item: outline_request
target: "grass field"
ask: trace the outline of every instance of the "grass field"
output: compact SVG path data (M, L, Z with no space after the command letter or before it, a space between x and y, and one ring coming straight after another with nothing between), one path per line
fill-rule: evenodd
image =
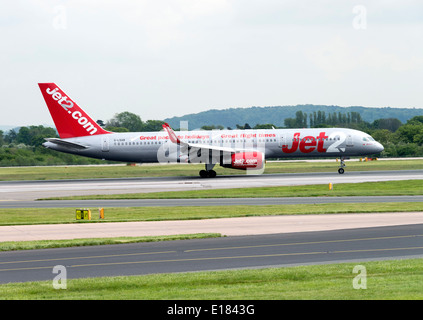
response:
M353 263L245 270L234 270L171 274L158 274L142 276L77 279L67 281L67 289L63 290L54 289L51 281L6 284L0 286L0 299L35 299L114 300L156 299L205 300L247 300L278 299L305 300L389 300L412 299L419 300L423 299L423 259L410 259L408 260L381 261ZM354 289L353 282L357 274L352 272L356 265L362 265L366 270L366 289Z
M204 165L190 164L171 164L167 165L151 164L146 165L131 166L121 165L87 166L17 167L0 168L0 180L39 180L64 179L114 178L137 177L181 176L198 176L198 172L204 168ZM268 162L266 165L265 173L287 173L310 172L336 172L339 164L334 160L330 162L307 162L303 161L293 162L286 161L276 162ZM347 164L346 171L395 170L406 170L423 169L423 160L381 160L379 161L360 162L356 161L346 161ZM241 170L226 169L216 165L215 169L218 175L246 174Z
M0 251L32 250L37 249L60 248L68 247L89 246L121 244L145 242L171 241L176 240L180 240L197 239L221 237L221 234L215 233L200 233L196 234L171 235L161 236L128 237L104 238L74 239L64 240L48 240L26 241L12 241L0 242Z
M105 208L105 220L100 220L97 213L99 208L92 208L92 221L87 221L75 220L75 208L55 208L35 209L29 208L7 209L0 209L0 225L58 224L67 223L99 223L133 221L187 220L198 219L223 218L256 216L277 215L322 214L351 213L390 212L400 212L423 211L423 207L420 202L411 203L384 203L316 204L286 205L246 206L241 205L235 206L220 206L217 211L216 206L186 207L149 207Z

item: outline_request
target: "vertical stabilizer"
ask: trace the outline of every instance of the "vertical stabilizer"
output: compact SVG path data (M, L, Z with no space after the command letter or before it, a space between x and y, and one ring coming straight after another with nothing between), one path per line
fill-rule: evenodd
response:
M54 83L38 83L39 86L59 134L60 138L66 138L104 134L111 133L102 128L83 110Z

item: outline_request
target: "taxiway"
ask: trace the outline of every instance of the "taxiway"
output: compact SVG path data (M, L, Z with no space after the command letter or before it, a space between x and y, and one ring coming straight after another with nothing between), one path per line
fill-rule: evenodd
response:
M156 273L181 272L243 268L283 267L297 265L320 264L373 260L412 258L423 258L423 243L422 224L401 226L327 231L323 232L309 232L274 234L193 240L166 241L153 243L143 243L116 245L5 252L0 255L0 283L51 280L57 275L52 272L55 266L65 267L68 279L87 277L137 275Z

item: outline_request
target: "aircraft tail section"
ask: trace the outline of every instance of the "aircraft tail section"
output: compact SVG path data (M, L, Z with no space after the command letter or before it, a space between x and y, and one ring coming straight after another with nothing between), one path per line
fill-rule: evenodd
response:
M54 122L61 139L68 138L104 134L111 133L102 128L83 110L67 95L54 83L38 83L39 86Z

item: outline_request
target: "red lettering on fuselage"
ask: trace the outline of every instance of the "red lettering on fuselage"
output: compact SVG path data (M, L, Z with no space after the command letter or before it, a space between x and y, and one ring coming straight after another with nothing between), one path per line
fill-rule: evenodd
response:
M282 151L285 153L292 153L296 151L298 147L299 141L299 139L300 133L295 133L294 135L293 142L291 148L287 148L289 147L286 145L282 146Z
M325 132L320 132L317 137L309 136L303 137L305 138L300 139L300 133L294 133L293 141L290 149L287 145L282 146L282 151L285 153L295 153L298 149L303 153L309 153L317 149L317 152L323 153L327 151L324 147L324 140L328 138Z
M318 142L317 151L320 152L326 152L326 150L327 149L323 148L324 140L328 138L328 136L326 136L325 132L320 132L319 136L317 138Z
M299 145L299 148L302 153L309 153L315 150L316 142L314 137L310 136L305 136L301 141Z

